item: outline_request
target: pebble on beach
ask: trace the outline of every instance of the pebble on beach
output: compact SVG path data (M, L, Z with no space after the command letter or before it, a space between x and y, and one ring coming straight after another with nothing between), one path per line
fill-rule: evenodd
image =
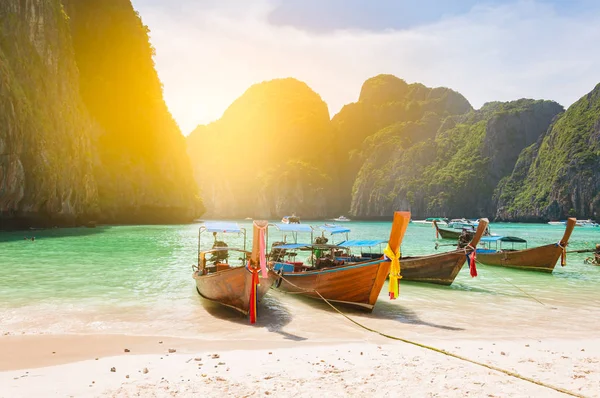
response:
M169 353L175 353L176 351L176 349L170 348L168 350Z
M130 351L130 349L126 348L124 350L125 353L129 353Z
M148 369L146 366L143 370L143 373L146 374L150 371Z
M116 368L115 367L111 367L110 372L116 372Z

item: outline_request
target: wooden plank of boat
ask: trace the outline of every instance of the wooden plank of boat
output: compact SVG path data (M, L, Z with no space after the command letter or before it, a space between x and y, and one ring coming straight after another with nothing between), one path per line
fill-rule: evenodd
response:
M423 256L411 257L402 257L401 262L401 270L402 280L409 281L423 282L444 285L451 285L466 261L466 254L472 252L479 242L485 231L489 222L486 218L479 219L479 224L470 246L464 249L458 249L450 252Z
M457 240L461 235L462 231L454 230L449 230L440 228L437 224L437 220L433 220L433 224L437 232L442 239L450 239Z
M389 272L391 262L387 259L382 258L368 261L334 267L302 272L284 272L281 279L275 287L279 290L290 293L299 293L314 298L320 298L316 291L329 301L346 304L371 311L375 304ZM388 244L397 253L410 220L410 212L395 212L390 236Z
M204 298L234 309L245 315L249 315L251 293L252 289L252 271L247 266L231 267L227 264L216 264L217 271L213 273L204 273L206 263L205 259L206 255L217 250L213 249L201 253L197 271L194 272L193 277L195 279L198 293ZM267 226L268 221L255 221L253 227L253 248L252 253L244 252L249 255L251 260L250 267L257 268L259 263L260 248L259 237L259 229ZM257 289L258 300L263 298L278 277L272 270L269 270L267 279L261 279Z
M575 218L570 218L567 220L565 232L561 240L557 243L522 250L508 251L501 251L493 253L477 253L477 261L486 265L499 266L552 273L556 264L564 249L567 245L573 230L576 224Z

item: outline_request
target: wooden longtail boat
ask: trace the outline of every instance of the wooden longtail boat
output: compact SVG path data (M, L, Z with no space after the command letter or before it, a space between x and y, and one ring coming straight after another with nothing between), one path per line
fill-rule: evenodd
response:
M483 264L538 271L552 273L559 257L563 256L563 260L562 265L565 265L564 260L566 256L565 250L573 230L576 224L576 218L569 218L566 224L566 228L562 239L557 243L521 250L499 250L477 249L477 261ZM491 237L487 240L493 241L493 240L502 242L502 237Z
M327 300L332 302L346 304L371 311L375 304L386 279L390 273L391 260L383 257L349 264L341 264L334 261L328 266L319 269L303 266L296 263L275 263L279 268L282 277L275 285L276 289L290 293L299 293L314 298L320 298L316 291ZM410 220L410 212L395 212L390 237L388 242L389 248L395 253L399 252L400 245ZM332 245L328 245L336 250L342 248Z
M273 271L266 268L266 261L263 259L264 273L261 267L261 244L264 254L264 243L260 243L265 237L267 221L254 221L253 228L253 248L251 253L241 249L225 247L217 247L204 251L199 251L198 258L198 265L194 267L193 279L195 279L198 293L204 298L234 309L245 315L249 315L252 324L256 319L256 303L264 296L275 281L277 276ZM216 233L233 232L239 233L244 232L244 242L246 232L234 223L206 223L199 232L199 249L200 247L200 238L203 231ZM228 261L228 252L241 253L240 263L235 266ZM208 254L213 255L212 264L208 264L206 258Z
M457 240L460 236L462 232L463 231L457 230L450 230L439 228L437 224L437 220L433 220L433 224L436 230L436 235L440 235L442 239L448 239Z
M451 285L467 259L467 255L473 252L479 241L487 228L489 221L485 218L481 218L479 222L476 232L469 246L449 252L424 256L406 257L401 257L401 275L403 280L410 281L424 282L445 285Z

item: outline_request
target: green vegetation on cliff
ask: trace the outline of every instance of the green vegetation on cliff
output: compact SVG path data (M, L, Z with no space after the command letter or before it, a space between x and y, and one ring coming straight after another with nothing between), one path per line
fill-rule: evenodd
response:
M22 227L32 225L75 225L89 220L124 223L189 221L201 214L202 208L192 176L192 170L185 148L185 141L164 103L161 86L152 61L153 50L148 41L148 31L128 0L87 1L83 0L5 0L0 3L0 217L1 227Z
M385 129L364 141L369 144L364 148L365 161L357 177L353 190L352 213L358 216L381 216L389 214L396 208L410 208L416 218L431 215L478 217L488 215L492 210L491 201L494 190L500 179L511 172L521 150L537 140L548 127L553 119L563 109L557 103L547 101L520 100L507 103L488 103L481 109L464 115L450 116L444 119L430 115L417 122L407 122L393 128ZM426 137L415 143L414 137Z
M3 0L0 4L0 220L3 226L26 226L31 223L76 223L78 219L96 212L96 187L93 176L90 136L92 124L80 99L76 65L74 60L68 19L59 1L33 1Z
M430 127L432 123L440 123L446 116L466 113L472 109L468 101L460 94L447 88L430 88L418 83L410 84L392 75L379 75L367 80L362 86L358 102L346 105L332 120L335 137L340 185L339 212L344 213L350 209L351 191L356 176L368 155L366 148L369 143L380 140L386 142L391 139L390 145L395 146L400 138L407 145L431 138L436 130L430 128L423 130L414 127L420 124L425 124ZM426 131L431 135L422 135ZM368 142L363 142L368 137Z
M202 190L209 214L224 217L278 217L295 212L304 217L321 217L331 205L328 201L331 189L332 139L329 116L327 106L318 95L304 83L294 79L277 79L252 86L226 110L221 119L207 126L199 126L188 138L188 149L196 171L196 177Z
M91 2L84 0L65 0L65 6L70 18L76 59L80 74L81 93L88 110L101 127L95 137L98 153L96 172L100 205L104 217L114 222L174 222L190 220L202 214L202 204L198 197L192 174L192 169L186 151L184 138L167 108L163 99L162 86L155 69L153 59L154 50L149 43L148 28L144 25L128 0L107 0Z
M513 172L500 185L496 194L498 205L497 218L507 220L523 219L536 220L563 219L574 214L581 218L598 218L600 214L600 142L600 83L594 89L571 106L552 126L540 141L523 151Z

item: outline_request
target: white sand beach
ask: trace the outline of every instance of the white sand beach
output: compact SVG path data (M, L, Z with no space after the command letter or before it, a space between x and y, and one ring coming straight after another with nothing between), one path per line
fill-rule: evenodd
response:
M17 353L33 358L28 349L39 350L43 347L56 350L36 359L39 365L57 364L43 367L31 362L19 370L7 370L11 365L4 354L1 364L5 371L0 373L0 398L30 397L117 397L230 396L237 397L264 396L287 397L339 396L360 397L364 396L447 397L479 396L492 397L557 397L565 394L480 366L415 346L374 335L362 342L321 345L298 343L275 344L263 341L210 341L154 337L112 336L3 336L0 340L2 353L11 345L14 369L25 365ZM600 396L600 339L590 340L540 340L456 341L440 340L423 342L484 363L499 367L587 397ZM79 357L69 356L69 351L78 353ZM120 354L114 354L118 346L122 347Z

